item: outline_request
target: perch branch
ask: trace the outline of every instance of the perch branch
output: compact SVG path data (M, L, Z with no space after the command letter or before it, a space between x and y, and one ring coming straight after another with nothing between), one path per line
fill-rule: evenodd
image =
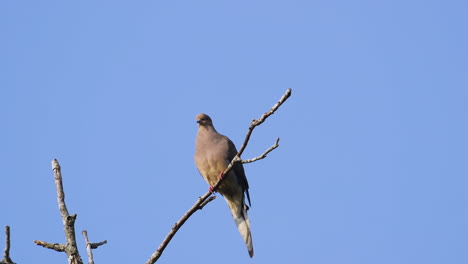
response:
M190 217L190 216L209 202L204 202L213 194L209 191L202 196L201 196L191 208L177 221L167 235L158 248L151 256L145 264L154 264L159 258L171 240L180 228ZM282 105L291 95L291 88L289 88L276 104L267 112L262 115L259 119L254 119L250 125L244 141L240 149L236 155L224 171L223 175L229 173L233 166L237 162L243 162L240 158L245 149L247 145L254 128L260 125ZM211 187L214 193L226 177L221 177L216 184ZM263 154L267 154L270 152L268 150Z
M54 244L48 243L41 241L33 241L38 245L58 251L63 251L67 253L68 259L68 264L84 264L79 254L78 249L76 242L76 238L74 225L77 215L75 214L71 215L70 216L65 203L65 197L62 180L61 169L57 159L53 159L52 164L52 169L54 172L54 177L57 193L57 199L60 211L62 218L66 240L66 244Z
M107 242L107 240L102 241L97 243L90 243L88 238L87 231L83 229L82 233L84 237L86 244L87 251L88 257L88 264L94 264L92 249L95 249L102 245L106 244Z
M6 240L6 246L4 252L4 256L3 260L0 261L0 264L14 264L14 263L10 257L9 255L10 247L10 228L7 224L7 226L5 226Z

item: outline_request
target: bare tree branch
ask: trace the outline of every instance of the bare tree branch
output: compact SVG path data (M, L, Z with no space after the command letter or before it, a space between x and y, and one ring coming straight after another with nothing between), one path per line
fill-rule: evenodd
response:
M79 254L78 249L76 242L76 238L74 225L76 218L77 214L69 215L65 202L65 197L62 180L61 169L57 159L52 160L52 168L54 172L54 176L57 193L57 197L59 208L62 218L66 240L66 244L53 244L41 241L35 240L34 242L38 245L58 251L63 251L67 253L68 259L68 264L84 264Z
M92 249L95 249L102 245L106 244L107 242L107 240L102 241L97 243L90 243L88 238L87 231L83 229L82 233L85 239L87 251L88 257L88 263L90 264L94 264Z
M5 226L6 240L6 246L4 252L4 256L3 260L0 261L0 264L15 264L12 260L9 255L10 247L10 228L7 224L7 226Z
M210 196L209 198L202 203L200 205L198 209L200 210L204 208L203 207L209 203L210 202L216 199L216 196Z
M276 143L264 152L264 153L257 157L250 159L240 161L244 164L247 163L251 163L256 161L259 160L264 159L270 152L278 147L279 147L279 142L280 138L277 138Z
M60 252L64 252L66 247L64 244L53 243L49 243L44 241L34 240L34 243L39 246L41 246L45 248L51 249Z
M103 245L107 243L107 240L105 240L100 242L94 243L90 243L91 249L97 249L98 247Z
M226 177L222 177L231 171L233 165L237 162L243 162L240 158L246 147L249 141L251 135L255 127L259 126L261 124L281 106L291 95L292 90L289 88L276 104L267 112L262 115L259 119L252 121L250 125L244 141L240 149L229 165L227 167L218 181L212 188L213 192L215 192L219 186ZM208 191L208 192L201 196L193 206L176 222L163 241L155 252L151 256L145 264L154 264L159 258L171 240L180 228L190 217L193 214L207 204L206 200L210 197L212 193ZM265 156L271 151L277 147L273 146L271 150L268 150L263 154L259 157ZM279 139L277 139L277 144Z
M83 230L82 233L85 239L87 252L88 256L88 264L94 264L93 256L90 243L87 235L87 231L85 230Z

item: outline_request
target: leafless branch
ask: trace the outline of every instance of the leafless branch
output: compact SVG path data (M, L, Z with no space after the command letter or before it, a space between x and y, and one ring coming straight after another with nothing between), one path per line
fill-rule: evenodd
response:
M85 239L87 252L88 256L88 264L94 264L93 256L91 246L87 235L87 231L85 230L83 230L82 233Z
M240 161L245 164L246 163L250 163L254 162L258 160L264 159L270 152L278 147L279 147L279 142L280 138L277 138L276 143L264 152L264 153L257 157L250 159Z
M65 197L62 180L61 169L57 159L52 160L52 168L54 172L54 176L57 193L57 197L59 208L62 218L66 240L66 244L54 244L36 240L34 242L38 245L58 251L63 251L67 253L68 259L68 264L84 264L79 254L78 249L76 242L76 238L74 225L76 218L77 214L69 215L65 202Z
M64 252L66 247L64 244L53 243L49 243L44 241L34 240L34 243L39 246L41 246L45 248L52 249L59 252Z
M102 241L97 243L90 243L88 238L87 231L83 229L82 233L85 239L87 251L88 257L88 263L90 264L94 264L92 249L95 249L102 245L106 244L107 242L107 240Z
M159 258L171 240L180 228L190 217L193 214L198 210L201 209L201 205L206 205L205 201L211 196L212 192L207 192L197 200L195 204L177 221L167 235L158 248L151 256L145 264L154 264ZM223 174L224 175L228 174L236 162L243 162L240 158L245 149L247 145L254 128L260 125L282 105L291 95L291 88L289 88L276 104L267 112L262 115L259 119L254 119L250 125L244 141L240 149L236 155L231 162L224 171ZM219 186L226 177L221 177L218 181L212 188L213 192L215 192ZM264 153L265 157L269 152L268 150Z
M4 256L3 260L0 261L0 264L14 264L14 263L10 257L9 255L10 247L10 228L7 224L7 226L5 226L6 240L6 246L4 252Z
M97 249L98 247L103 245L107 243L107 240L105 240L100 242L94 243L90 243L91 249Z

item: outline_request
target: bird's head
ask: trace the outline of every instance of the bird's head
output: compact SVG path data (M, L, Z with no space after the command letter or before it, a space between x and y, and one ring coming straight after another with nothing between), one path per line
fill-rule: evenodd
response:
M210 117L207 115L203 113L201 113L196 116L196 121L199 125L200 126L208 126L212 125L212 121Z

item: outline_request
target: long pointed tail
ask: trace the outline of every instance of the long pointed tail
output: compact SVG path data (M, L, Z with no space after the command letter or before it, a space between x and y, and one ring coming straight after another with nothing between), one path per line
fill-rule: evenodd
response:
M237 199L233 199L225 197L229 207L232 215L239 231L246 244L250 257L252 258L254 254L251 234L250 229L250 222L247 213L247 207L245 204L244 199L240 199L240 201Z

